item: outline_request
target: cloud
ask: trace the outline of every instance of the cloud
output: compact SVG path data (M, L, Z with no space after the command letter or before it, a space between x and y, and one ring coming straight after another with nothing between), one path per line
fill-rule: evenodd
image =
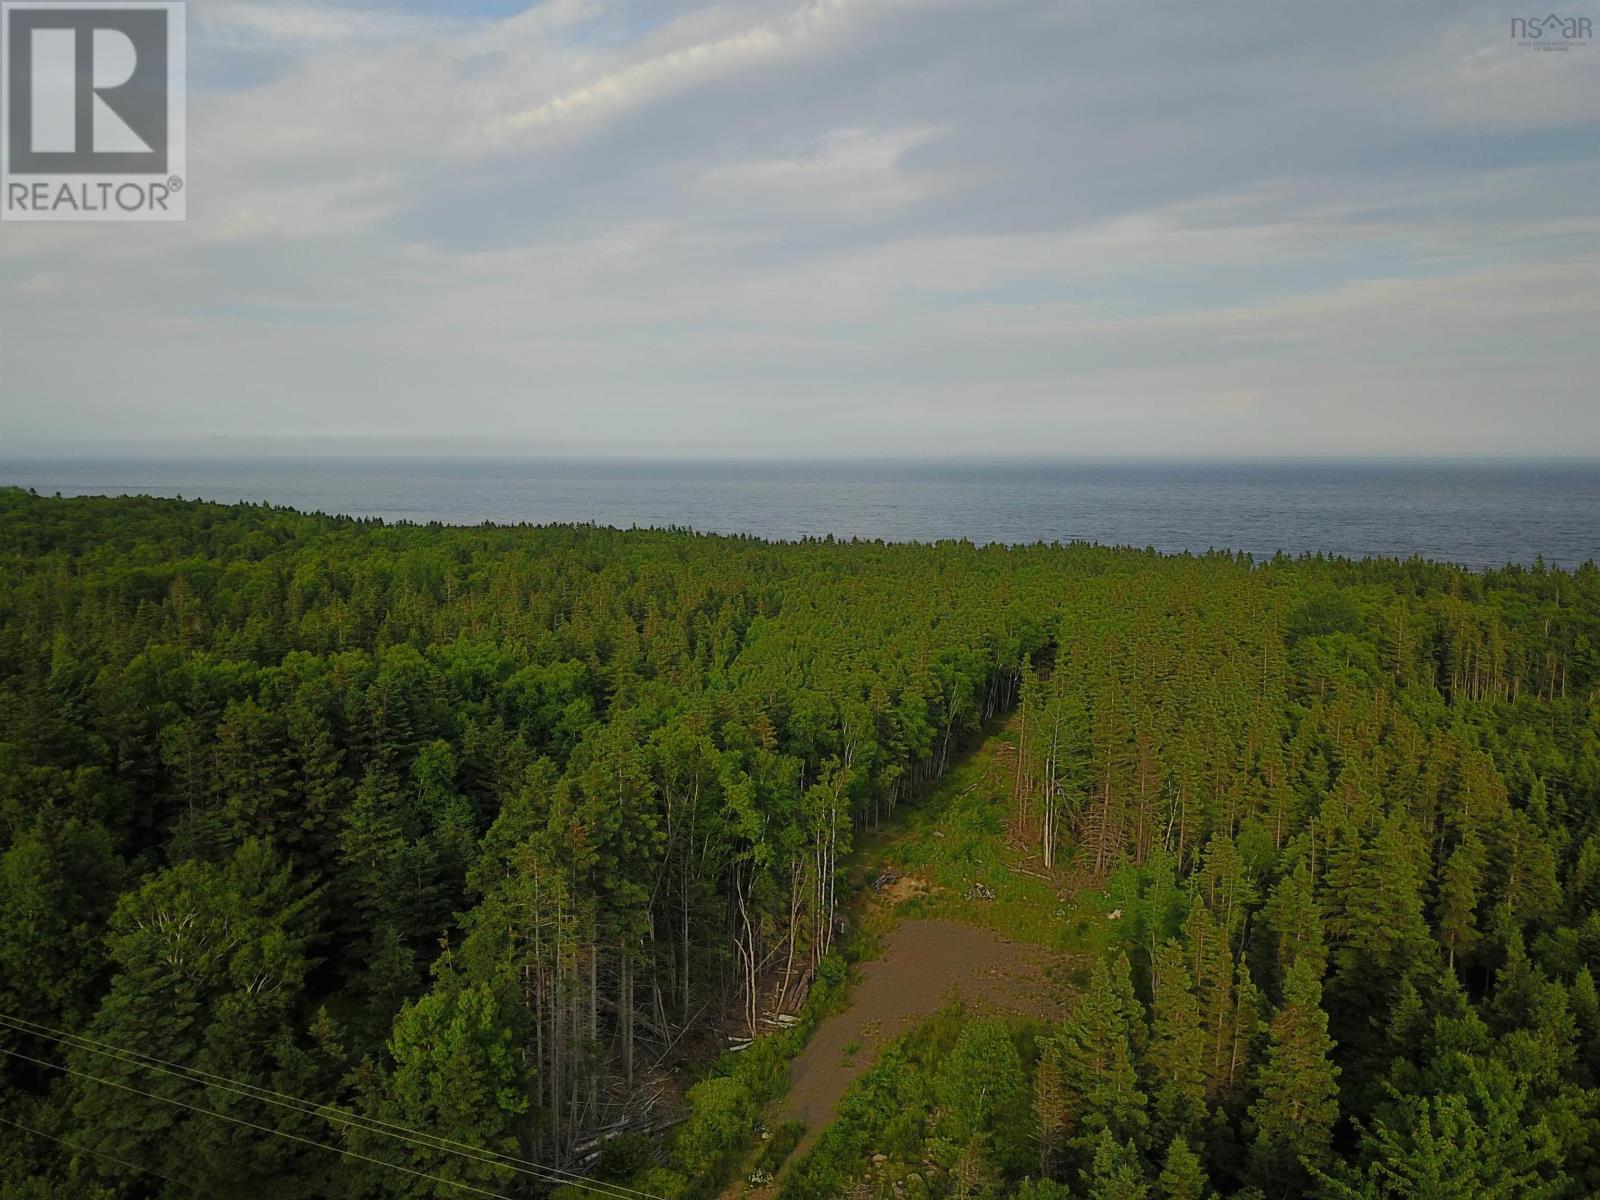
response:
M323 49L338 43L383 43L432 37L459 28L459 23L441 15L428 17L377 7L358 7L306 0L208 0L191 9L198 34L207 40L208 48L231 44L301 49Z
M947 185L934 173L907 170L907 154L937 138L941 130L926 127L890 130L844 129L826 131L801 151L788 156L740 161L710 168L701 174L694 187L706 202L726 209L750 206L816 215L822 208L841 215L882 212L928 198Z
M1441 450L1600 452L1593 331L1600 313L1593 53L1533 54L1509 44L1496 6L1418 0L1383 17L1231 0L1201 9L1046 0L728 0L722 3L549 0L517 12L489 2L389 6L213 0L197 16L190 54L205 85L191 99L191 220L181 227L0 226L0 438L240 435L500 435L606 448L625 430L633 442L761 451L835 440L880 451Z

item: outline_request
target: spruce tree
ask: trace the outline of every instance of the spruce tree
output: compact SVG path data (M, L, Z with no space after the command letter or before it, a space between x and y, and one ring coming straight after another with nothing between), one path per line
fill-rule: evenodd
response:
M1085 1157L1091 1153L1099 1133L1108 1132L1116 1143L1143 1137L1148 1122L1145 1094L1139 1089L1126 1015L1106 961L1096 961L1089 985L1063 1027L1060 1037L1063 1073L1075 1130L1074 1142Z
M1308 864L1302 859L1291 873L1280 880L1271 891L1264 913L1267 925L1275 938L1278 975L1280 982L1293 963L1304 957L1309 959L1313 972L1320 977L1326 968L1327 952L1317 900Z
M1152 1108L1159 1139L1191 1133L1203 1122L1206 1114L1206 1040L1184 950L1176 941L1168 941L1157 952L1152 973L1154 997L1152 1034L1147 1056L1152 1084Z
M1167 1149L1162 1170L1157 1180L1157 1194L1164 1200L1200 1200L1209 1193L1204 1169L1186 1139L1180 1135L1173 1138Z
M1309 961L1303 959L1292 966L1286 980L1284 1001L1270 1025L1270 1046L1255 1083L1259 1094L1249 1111L1255 1134L1250 1167L1251 1178L1269 1194L1291 1194L1306 1183L1306 1167L1321 1168L1328 1164L1333 1127L1339 1115L1337 1078L1340 1070L1332 1063L1333 1044L1327 1033L1327 1020L1321 1006L1321 986Z
M1471 952L1478 939L1476 909L1479 903L1485 859L1483 842L1474 831L1469 830L1447 860L1441 875L1436 910L1436 920L1440 939L1446 951L1449 969L1455 969L1457 956Z
M1132 1142L1119 1143L1109 1130L1102 1130L1095 1142L1092 1165L1085 1175L1088 1200L1147 1200L1150 1193L1138 1152Z

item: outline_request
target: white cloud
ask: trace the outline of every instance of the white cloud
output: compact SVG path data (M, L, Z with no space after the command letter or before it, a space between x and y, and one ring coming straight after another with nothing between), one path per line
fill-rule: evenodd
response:
M1571 135L1595 69L1571 55L1507 55L1493 46L1504 16L1488 5L1406 7L1385 30L1331 10L1303 34L1280 7L1230 0L1214 15L1144 5L758 0L652 8L593 0L552 0L496 21L443 2L431 10L207 0L192 55L262 47L276 65L256 83L197 93L191 104L191 221L175 228L0 226L0 421L7 436L264 433L495 433L599 444L616 435L724 445L800 444L824 421L860 448L1076 449L1416 448L1431 428L1444 448L1600 450L1592 384L1596 363L1600 153Z
M314 0L205 0L190 7L197 33L215 43L302 49L325 48L331 44L359 42L368 45L439 35L460 26L444 15L426 18L384 7L353 7Z
M574 125L595 122L638 109L678 92L791 59L824 54L851 26L886 11L919 7L918 0L813 0L774 19L751 24L736 17L734 9L712 9L712 16L726 19L728 27L708 32L702 19L692 18L666 27L647 40L645 53L581 63L576 81L527 103L503 86L490 90L497 104L470 128L458 130L451 149L468 158L538 149L552 133Z
M782 157L740 161L707 169L696 182L695 191L702 199L726 208L741 209L754 205L769 211L816 213L824 209L842 215L879 212L925 199L950 184L934 173L908 171L904 161L907 154L938 136L938 127L889 130L841 129L826 132L800 153Z

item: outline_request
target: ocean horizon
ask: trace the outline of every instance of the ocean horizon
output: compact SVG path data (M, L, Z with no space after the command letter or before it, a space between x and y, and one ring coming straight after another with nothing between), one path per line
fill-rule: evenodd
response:
M0 483L48 494L180 496L222 502L261 502L327 514L453 525L591 523L621 527L683 528L785 541L824 536L892 541L968 540L979 543L1093 542L1169 552L1318 553L1352 558L1417 556L1476 569L1539 561L1569 569L1600 557L1600 459L1025 460L799 459L597 459L471 456L253 456L0 457Z

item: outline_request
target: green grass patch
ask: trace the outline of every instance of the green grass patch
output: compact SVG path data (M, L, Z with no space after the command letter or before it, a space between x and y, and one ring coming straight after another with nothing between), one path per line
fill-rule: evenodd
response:
M864 865L867 879L886 870L920 877L930 885L931 893L906 899L896 907L893 917L953 919L991 929L1014 940L1041 945L1062 953L1095 953L1118 939L1115 923L1106 919L1113 909L1103 891L1072 889L1062 879L1045 878L1040 864L1007 840L1011 810L1011 782L1001 750L1014 746L1015 730L1003 729L989 738L907 814L904 833L872 846L873 861Z

